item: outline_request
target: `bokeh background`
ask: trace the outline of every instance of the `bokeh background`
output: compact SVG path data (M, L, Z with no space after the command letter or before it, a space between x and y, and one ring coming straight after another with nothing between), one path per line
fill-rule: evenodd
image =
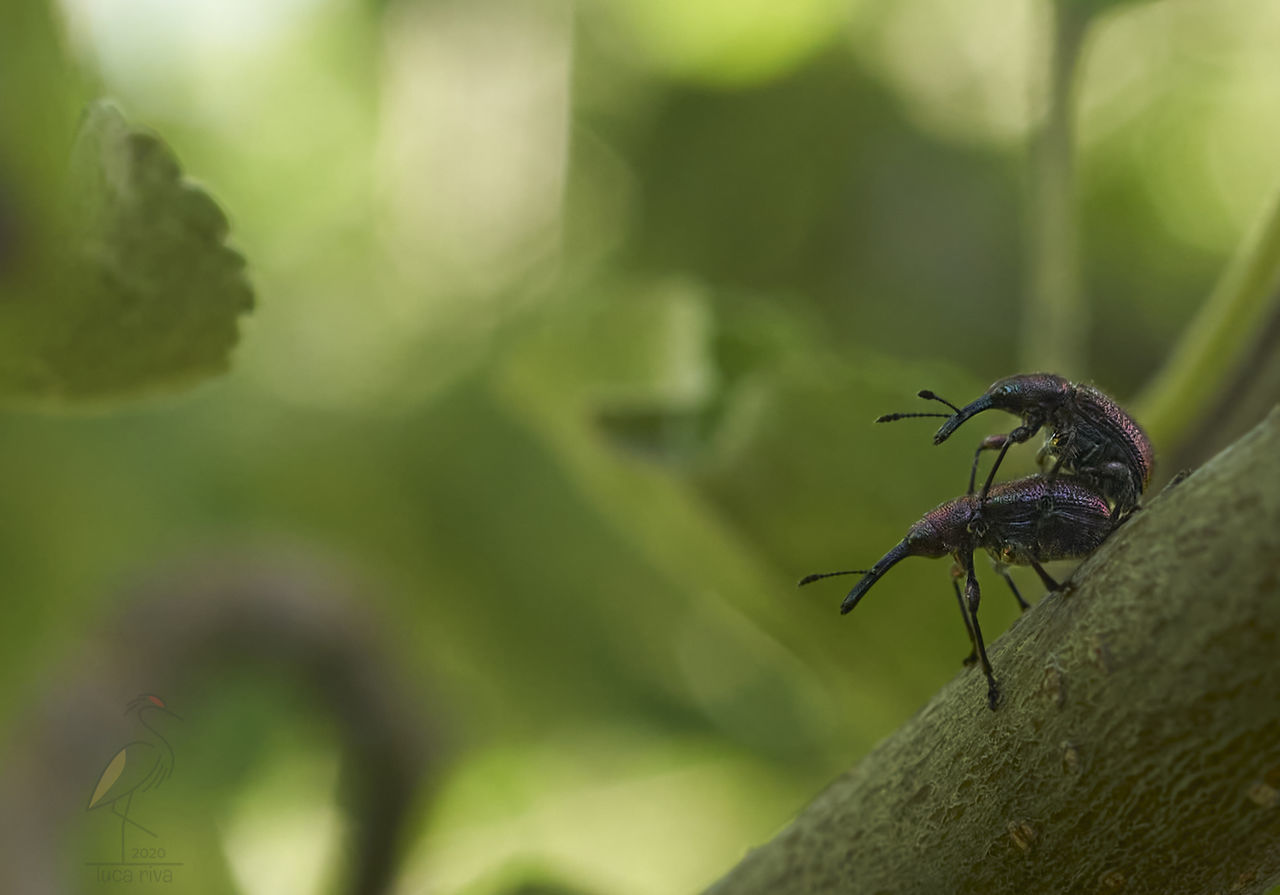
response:
M403 778L404 822L381 832L396 893L674 893L705 887L959 672L968 647L942 561L903 563L847 618L836 613L845 581L794 588L802 573L871 564L928 508L963 491L973 444L1007 422L993 417L935 449L927 419L874 427L877 414L918 409L921 387L964 403L997 378L1025 368L1034 198L1031 152L1048 107L1053 10L1046 0L392 0L65 0L53 7L23 0L2 45L35 47L28 71L55 70L159 133L228 213L258 298L226 375L169 395L55 413L12 410L0 416L7 479L0 493L0 555L5 592L0 720L13 762L79 686L124 680L162 696L183 719L164 728L177 756L173 777L134 803L181 866L178 880L150 890L259 895L341 891L367 819L348 794L384 763L351 745L389 725L424 762ZM1075 81L1081 347L1067 372L1132 402L1157 373L1280 180L1280 6L1267 0L1164 0L1099 6L1082 48ZM52 843L68 891L102 891L85 862L116 848L119 825L82 807L97 772L128 732L76 729L93 759ZM994 638L1017 614L997 577L985 574L984 628ZM186 644L220 611L231 631L178 674ZM333 681L353 681L363 715L332 710ZM99 686L92 697L115 717L138 691ZM239 604L218 581L268 580ZM337 656L319 672L309 657L318 638ZM1004 468L1031 469L1031 446ZM19 91L38 104L40 82Z

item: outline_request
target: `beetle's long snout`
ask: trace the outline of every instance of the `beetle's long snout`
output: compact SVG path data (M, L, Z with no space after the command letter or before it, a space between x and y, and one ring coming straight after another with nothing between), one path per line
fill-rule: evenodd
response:
M871 587L893 566L906 557L912 555L908 542L904 539L878 561L857 583L842 602L840 612L846 614L852 610Z
M940 444L944 441L961 425L972 417L994 406L991 396L985 394L967 405L945 421L935 434L933 439L935 444Z

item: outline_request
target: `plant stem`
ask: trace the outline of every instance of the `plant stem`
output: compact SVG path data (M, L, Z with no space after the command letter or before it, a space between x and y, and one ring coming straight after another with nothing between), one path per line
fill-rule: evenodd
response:
M1022 328L1020 368L1048 369L1076 379L1085 376L1087 361L1084 348L1089 319L1088 310L1080 295L1074 177L1074 76L1090 16L1088 10L1069 0L1058 0L1052 4L1053 14L1049 79L1049 104L1045 124L1033 143L1029 202L1030 246L1030 280Z
M1242 243L1213 290L1158 373L1135 403L1137 414L1155 444L1165 452L1192 438L1201 420L1208 417L1215 404L1224 400L1224 386L1234 376L1236 382L1247 378L1248 371L1239 369L1243 358L1264 359L1266 352L1255 350L1259 336L1270 330L1265 324L1280 304L1280 191L1276 191L1260 223Z

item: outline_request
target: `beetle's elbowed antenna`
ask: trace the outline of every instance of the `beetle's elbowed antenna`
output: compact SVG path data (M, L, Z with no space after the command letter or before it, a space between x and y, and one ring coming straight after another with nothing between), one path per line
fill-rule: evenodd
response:
M995 404L991 394L984 394L962 408L956 408L955 412L938 430L933 437L935 444L940 444L944 441L961 425L977 414L993 408Z
M908 538L904 538L878 561L865 574L863 578L859 580L842 601L840 609L841 614L846 614L854 608L872 586L892 567L915 552Z
M1021 611L1025 612L1032 606L1022 595L1012 577L1008 572L1003 563L993 562L993 567L1003 578L1012 592ZM869 569L854 569L819 573L814 573L807 575L799 581L797 586L804 586L823 579L854 574L868 575L873 571ZM1036 568L1049 591L1057 591L1061 586L1049 576L1039 564L1035 563ZM963 576L963 570L958 565L953 565L952 574L956 589L957 601L961 600L959 586L956 579ZM972 664L976 659L976 654L966 659L964 664ZM970 627L970 641L974 638ZM962 613L964 612L963 602L960 602ZM969 623L966 615L965 622L969 628Z
M956 583L956 591L965 625L973 650L970 656L963 661L965 665L972 664L975 657L980 662L988 683L988 706L993 710L997 707L1000 696L978 621L977 612L980 601L980 590L973 568L972 546L958 552L958 563L964 571L966 581L963 598ZM840 612L845 615L854 608L872 586L894 565L911 555L928 555L909 535L882 557L853 588L842 602ZM819 574L802 580L802 584L826 576ZM1021 603L1021 596L1014 587L1014 591Z
M852 589L841 604L841 615L850 612L870 587L874 584L895 564L913 553L907 539L904 539L884 556L870 569L860 569L808 574L798 582L798 586L804 586L822 579L852 574L860 574L865 576Z
M877 424L911 418L933 417L947 419L934 436L934 444L941 444L960 425L974 415L992 407L991 399L985 395L962 408L928 390L920 390L917 397L938 401L952 408L953 414L919 412L915 413L894 413L882 415L876 419ZM1024 441L1034 435L1034 430L1022 432L1025 427L1020 427L1008 435L992 435L984 439L975 451L969 481L967 493L974 494L977 471L982 453L987 450L1000 450L999 454L991 469L982 489L984 498L994 481L996 471L1001 464L1010 445Z
M833 577L854 574L867 574L871 570L863 569L856 569L819 573L815 573L807 575L798 582L798 586L804 586L818 580Z
M909 418L933 417L950 418L953 414L937 413L914 412L912 413L895 413L882 415L876 419L877 423L889 422ZM921 390L917 396L925 399L938 401L951 408L956 413L960 413L960 408L929 390Z
M980 600L980 589L973 569L972 546L966 546L957 551L957 563L964 571L966 582L962 598L957 584L956 591L966 629L973 649L972 655L964 660L966 665L972 664L975 658L980 662L988 683L988 705L994 711L999 701L999 690L986 651L976 613ZM853 570L849 572L819 573L801 579L801 585L827 577L858 572L864 575L842 601L840 609L841 614L846 614L852 610L875 583L891 568L903 559L913 555L936 556L937 551L910 534L885 554L870 570Z
M885 414L876 419L877 424L911 418L943 418L947 420L935 435L935 444L941 443L962 422L974 414L988 408L973 409L982 399L962 408L928 390L921 390L917 396L925 399L938 401L953 409L953 414L918 412ZM982 492L984 497L989 490L994 480L995 472L999 467L1010 444L1014 442L1011 435L992 435L983 440L975 451L967 493L974 494L976 475L982 452L988 450L999 449L1001 452L993 465ZM1025 437L1029 438L1032 433L1028 433ZM945 429L947 435L941 435Z

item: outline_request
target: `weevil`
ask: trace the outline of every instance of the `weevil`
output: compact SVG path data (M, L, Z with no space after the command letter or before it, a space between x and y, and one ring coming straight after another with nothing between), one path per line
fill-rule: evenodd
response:
M974 567L974 552L984 548L1000 566L1012 564L1030 565L1051 592L1061 587L1041 565L1052 560L1082 558L1098 547L1118 522L1106 497L1077 477L1036 475L991 486L985 495L970 493L939 505L910 527L905 537L868 570L810 574L800 581L800 586L834 575L858 573L863 575L840 604L841 614L848 614L885 573L903 559L913 556L936 558L951 555L965 580L961 610L973 648L988 682L988 706L994 711L1001 695L989 661L978 620L980 590Z
M1150 480L1154 459L1152 444L1137 422L1110 397L1091 385L1071 382L1053 373L1018 374L996 381L981 396L962 408L927 390L917 393L923 398L940 402L951 408L953 413L899 413L882 415L876 422L888 422L911 417L947 417L932 439L936 445L946 441L957 428L977 414L990 409L1000 409L1022 417L1022 424L1006 434L985 437L975 452L969 488L972 494L982 451L999 450L982 491L988 491L1010 445L1025 442L1043 427L1048 433L1037 459L1051 478L1061 472L1074 474L1101 492L1121 517L1133 511Z

